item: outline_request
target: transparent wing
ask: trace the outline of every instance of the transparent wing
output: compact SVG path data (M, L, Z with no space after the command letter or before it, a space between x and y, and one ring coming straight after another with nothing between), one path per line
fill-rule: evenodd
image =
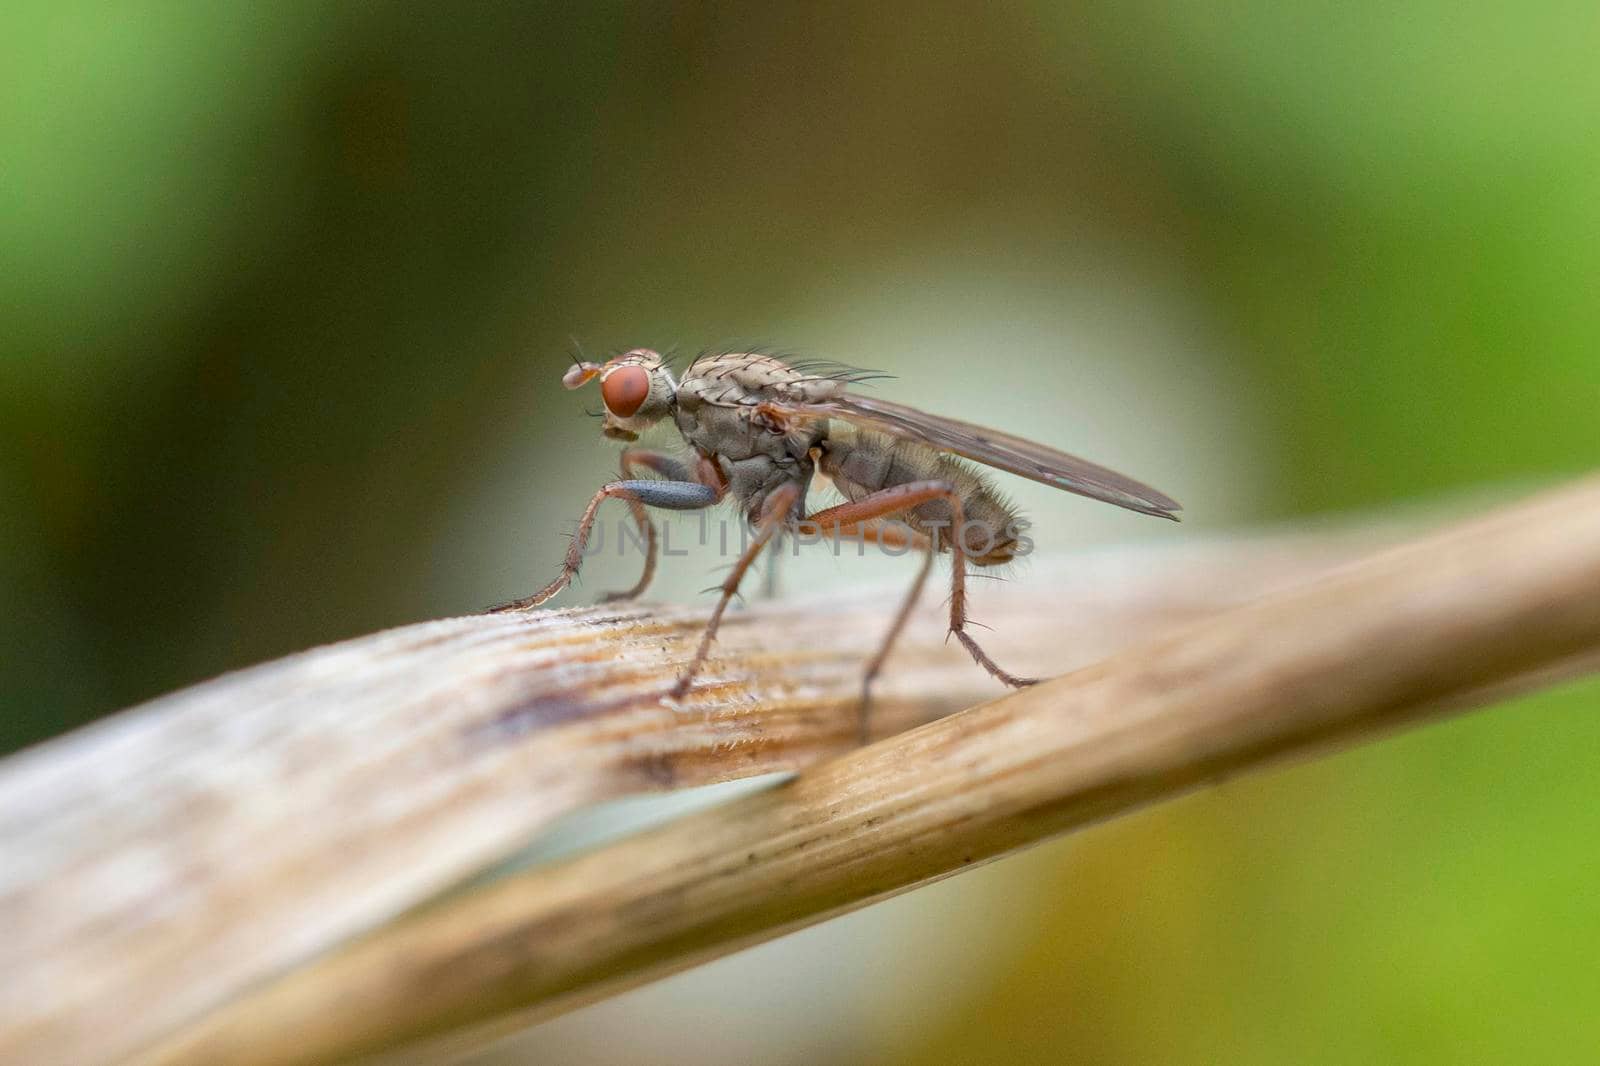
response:
M1013 435L873 397L843 392L828 400L810 404L779 399L762 406L791 419L839 419L866 429L909 440L1076 494L1142 513L1177 521L1181 505L1168 496L1136 480L1099 465Z

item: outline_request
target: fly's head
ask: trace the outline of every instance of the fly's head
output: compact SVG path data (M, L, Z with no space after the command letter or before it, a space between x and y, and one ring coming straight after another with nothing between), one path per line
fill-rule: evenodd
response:
M671 413L676 394L676 384L663 357L655 351L641 348L628 351L602 364L583 362L575 364L563 377L564 387L574 390L594 379L599 378L604 409L604 435L610 439L634 442L644 430Z

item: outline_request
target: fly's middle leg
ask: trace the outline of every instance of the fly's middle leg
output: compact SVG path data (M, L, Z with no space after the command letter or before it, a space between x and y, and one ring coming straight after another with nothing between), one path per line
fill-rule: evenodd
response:
M777 599L779 584L779 568L784 549L784 534L781 528L774 538L765 561L762 577L761 597L766 600Z
M726 608L736 593L744 576L762 550L790 517L801 492L800 486L790 483L778 487L767 497L756 525L756 534L745 548L721 585L719 599L709 619L696 652L670 692L671 698L678 699L687 694L695 677L708 655Z

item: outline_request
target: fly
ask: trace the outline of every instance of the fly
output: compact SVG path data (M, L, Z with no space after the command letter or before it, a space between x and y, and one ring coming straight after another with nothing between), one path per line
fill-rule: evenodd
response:
M675 699L686 695L709 653L725 610L762 549L780 532L923 550L923 566L863 676L861 729L865 741L867 695L920 595L937 553L952 556L949 631L987 672L1010 687L1036 683L1001 668L966 631L966 568L1001 565L1016 556L1023 520L967 460L1140 513L1177 521L1178 502L1122 474L1023 438L850 391L865 375L829 364L787 362L761 353L702 354L676 379L661 354L641 347L602 363L578 362L562 378L569 390L599 378L605 437L628 443L621 455L622 478L602 486L585 509L559 575L532 596L493 608L497 612L540 607L563 590L577 573L599 508L608 498L626 502L646 542L646 562L636 586L609 599L630 599L643 594L655 573L657 535L647 509L700 510L731 499L755 531L728 574L695 653L670 692ZM687 457L633 446L643 431L669 418L691 449ZM839 490L847 502L808 514L805 496L819 472Z

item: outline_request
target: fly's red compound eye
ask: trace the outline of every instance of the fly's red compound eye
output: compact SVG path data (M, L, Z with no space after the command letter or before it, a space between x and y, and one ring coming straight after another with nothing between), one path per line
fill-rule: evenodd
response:
M649 374L644 368L634 365L626 365L615 369L604 377L601 388L603 402L609 411L615 415L624 418L631 417L643 404L648 396L650 388Z

